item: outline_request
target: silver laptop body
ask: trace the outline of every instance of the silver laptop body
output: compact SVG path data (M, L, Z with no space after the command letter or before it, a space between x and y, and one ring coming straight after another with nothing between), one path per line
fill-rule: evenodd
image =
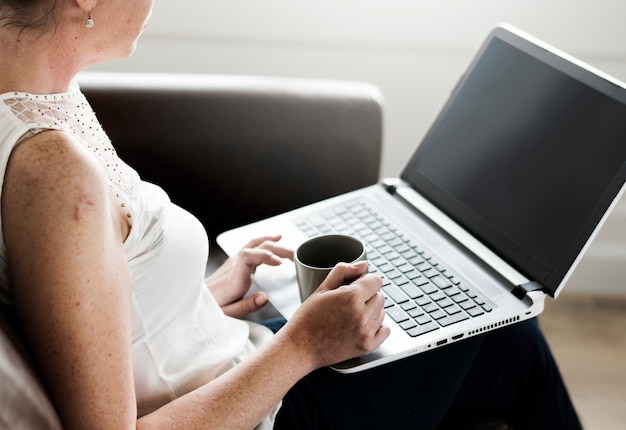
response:
M367 245L371 271L382 276L389 306L386 323L391 329L391 335L374 353L332 366L340 372L356 372L429 350L537 316L543 311L545 296L557 297L591 242L624 191L626 178L626 88L622 83L508 25L498 26L490 33L399 178L386 179L377 184L220 234L218 244L231 256L252 238L281 232L285 244L294 248L310 237L328 232L331 227L375 243ZM255 284L268 293L271 303L288 319L300 305L293 264L287 261L279 267L261 266L255 275ZM418 290L403 283L414 274L430 282L417 287L425 292L421 301L430 300L428 330L422 330L419 317L412 318L404 293ZM393 245L381 245L374 232L383 232ZM443 289L428 294L435 284ZM355 213L364 218L352 222Z

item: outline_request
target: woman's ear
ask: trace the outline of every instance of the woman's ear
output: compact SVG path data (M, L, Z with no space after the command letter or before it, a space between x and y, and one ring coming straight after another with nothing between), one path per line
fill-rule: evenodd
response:
M76 14L80 13L84 19L83 24L88 30L94 27L94 21L92 18L91 14L96 5L97 0L67 0L74 4L72 6Z
M96 6L97 0L71 0L73 1L85 12L89 12L93 10Z

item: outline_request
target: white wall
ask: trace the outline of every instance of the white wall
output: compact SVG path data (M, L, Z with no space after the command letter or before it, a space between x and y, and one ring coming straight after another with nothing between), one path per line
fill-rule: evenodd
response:
M626 82L626 1L619 0L313 0L156 0L153 16L134 56L127 60L95 67L99 70L252 74L364 80L379 85L385 97L385 143L381 176L393 176L397 174L490 28L499 22L508 22ZM626 227L626 201L609 221L572 280L571 288L588 289L591 284L603 291L626 291ZM600 282L591 279L600 271L605 272Z

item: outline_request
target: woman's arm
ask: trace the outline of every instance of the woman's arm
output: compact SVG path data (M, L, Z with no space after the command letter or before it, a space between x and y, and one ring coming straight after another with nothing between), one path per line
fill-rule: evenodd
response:
M350 285L338 286L365 273L365 265L340 265L272 341L253 356L215 380L137 420L132 370L130 315L130 283L122 244L128 228L125 218L112 198L102 168L96 160L68 136L59 132L45 132L20 145L12 155L5 179L2 198L3 227L7 244L17 311L40 370L65 428L186 428L248 429L255 426L300 378L314 369L370 351L379 345L389 333L383 326L383 303L379 278L366 274Z
M121 428L135 420L136 410L132 371L130 327L130 285L122 244L128 226L114 201L106 181L104 169L92 155L65 133L48 131L40 134L23 143L14 150L8 165L2 195L2 218L17 313L56 409L66 428Z

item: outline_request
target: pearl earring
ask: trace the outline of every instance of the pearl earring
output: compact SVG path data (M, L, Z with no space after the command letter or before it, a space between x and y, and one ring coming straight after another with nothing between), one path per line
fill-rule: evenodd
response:
M94 27L95 24L91 16L91 10L90 12L89 10L88 15L84 23L85 27L89 29Z

